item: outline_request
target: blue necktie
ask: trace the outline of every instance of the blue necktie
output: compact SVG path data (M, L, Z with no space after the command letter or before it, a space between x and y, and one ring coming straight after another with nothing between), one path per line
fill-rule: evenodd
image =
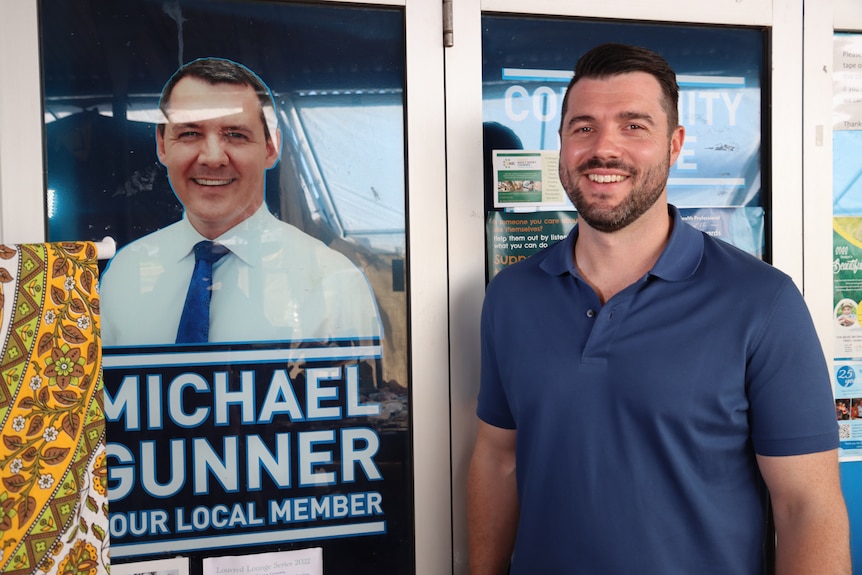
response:
M209 325L209 312L212 284L213 264L229 252L228 248L205 239L194 246L195 258L195 266L189 286L176 338L176 343L199 343L208 341Z

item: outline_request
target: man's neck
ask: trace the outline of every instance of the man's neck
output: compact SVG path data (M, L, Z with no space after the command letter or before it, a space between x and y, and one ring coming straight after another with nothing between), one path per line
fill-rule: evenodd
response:
M198 233L207 239L214 240L254 216L263 204L263 200L244 212L240 217L228 222L208 222L199 218L195 217L191 214L187 214L189 221Z
M672 228L672 220L667 211L667 203L660 202L635 222L623 229L610 233L597 231L581 220L574 252L574 262L581 276L593 287L603 304L615 295L644 276L655 264L668 242Z

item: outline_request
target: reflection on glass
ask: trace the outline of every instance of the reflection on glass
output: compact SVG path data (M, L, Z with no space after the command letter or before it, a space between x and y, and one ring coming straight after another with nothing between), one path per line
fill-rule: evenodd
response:
M769 257L764 228L766 202L763 192L761 134L763 127L763 29L668 25L559 18L530 18L487 15L483 17L483 119L485 130L485 175L486 211L525 213L539 209L535 207L510 208L511 202L494 201L504 177L496 187L493 170L494 150L558 151L560 112L565 91L577 59L590 48L606 42L640 45L659 52L674 68L680 88L679 115L686 132L683 150L670 172L667 189L669 202L682 209L686 220L703 231L727 241L759 257ZM505 216L489 214L486 222L488 257L488 278L504 267L535 252L537 248L512 250ZM566 199L563 205L547 205L547 210L575 211ZM552 226L536 232L543 236L559 235L560 229ZM540 182L545 190L560 183L549 175L550 182Z
M530 19L484 16L483 21L483 118L485 122L497 122L513 130L527 150L558 150L559 113L564 93L578 57L590 48L603 42L618 42L645 46L662 54L677 72L680 86L680 121L686 130L686 143L681 157L670 173L669 199L679 207L732 206L762 206L760 169L762 114L761 93L764 39L762 30L721 27L683 26L539 18Z

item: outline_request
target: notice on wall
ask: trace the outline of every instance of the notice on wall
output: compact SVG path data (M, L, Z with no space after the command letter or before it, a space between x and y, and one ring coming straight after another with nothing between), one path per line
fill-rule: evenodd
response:
M857 459L862 459L862 361L850 360L836 360L833 365L833 377L836 384L835 403L839 429L839 456L842 460Z
M843 460L862 459L862 421L859 410L862 403L862 325L859 314L862 301L862 217L833 217L833 380L833 384L840 435L840 456Z
M556 211L552 212L517 213L507 212L488 212L486 226L487 248L487 265L489 280L505 267L523 260L554 243L565 238L577 221L577 212Z
M131 562L127 563L113 563L111 566L111 575L190 575L189 560L185 557L173 557L175 558L156 560Z
M834 217L833 222L833 268L834 343L833 356L837 358L862 358L862 325L857 314L857 309L862 300L862 217Z
M862 60L862 34L835 34L833 40L833 249L832 256L833 284L833 386L839 430L841 460L862 460L862 348L862 324L860 318L862 299Z
M494 179L494 205L498 208L571 209L573 209L560 182L558 171L559 161L559 151L529 151L493 150L492 160Z
M203 560L203 575L323 575L323 555L321 547L292 551L265 553L236 556L210 557Z
M833 130L862 130L862 36L848 34L835 35L833 46Z

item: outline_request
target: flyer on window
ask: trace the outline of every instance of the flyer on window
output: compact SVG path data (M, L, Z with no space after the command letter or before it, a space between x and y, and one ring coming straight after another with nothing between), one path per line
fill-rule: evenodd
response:
M841 460L862 460L862 421L859 414L862 409L862 324L860 318L862 299L862 36L855 34L835 34L833 44L833 249L832 258L833 280L833 386L839 430Z
M836 416L839 427L839 457L843 460L857 459L862 461L862 361L856 360L836 360L833 365L833 375L835 383L835 398Z
M858 316L860 303L862 303L862 217L833 217L833 256L832 260L833 278L833 355L834 359L855 358L862 358L862 325Z
M561 184L558 173L559 153L555 151L507 151L493 150L494 204L497 208L572 209L571 205Z

